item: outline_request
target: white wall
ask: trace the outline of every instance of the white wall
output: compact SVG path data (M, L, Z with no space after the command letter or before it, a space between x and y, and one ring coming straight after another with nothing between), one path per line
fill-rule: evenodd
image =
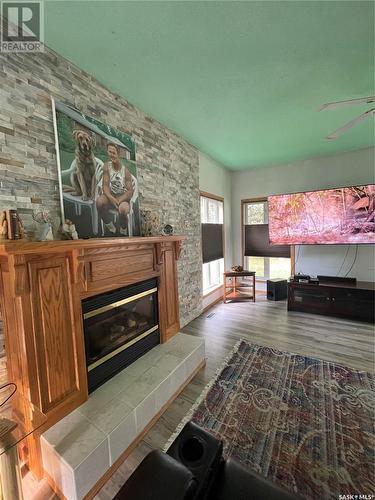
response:
M223 197L224 199L224 221L225 243L225 260L226 268L230 268L232 264L232 252L231 229L231 220L232 222L231 211L232 206L231 199L231 172L226 169L220 164L202 153L199 153L199 184L200 190L212 194Z
M375 174L374 169L375 151L374 147L328 157L324 157L277 166L232 173L232 220L233 260L241 263L241 199L263 197L273 194L279 194L363 184L375 184ZM356 246L341 245L327 246L319 246L303 246L297 247L296 271L312 275L320 274L344 276L353 262ZM349 275L355 277L359 280L370 281L375 281L375 250L374 245L359 245L357 259Z
M223 197L224 199L224 227L225 249L225 266L228 270L232 265L232 250L233 252L231 225L232 220L231 211L232 207L231 198L231 172L226 169L220 164L204 154L199 152L199 182L200 190L212 194ZM210 296L207 300L203 299L203 308L207 307L209 303L211 303L219 298L222 293L220 289L218 292Z

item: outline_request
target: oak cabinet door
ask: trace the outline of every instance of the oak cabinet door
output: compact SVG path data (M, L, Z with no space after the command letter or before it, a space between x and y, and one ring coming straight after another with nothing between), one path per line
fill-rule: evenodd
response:
M31 296L36 365L38 374L40 409L47 414L53 411L60 411L60 417L65 413L64 408L77 401L83 401L87 398L86 377L86 371L83 342L80 302L74 299L68 257L63 256L39 261L29 262Z

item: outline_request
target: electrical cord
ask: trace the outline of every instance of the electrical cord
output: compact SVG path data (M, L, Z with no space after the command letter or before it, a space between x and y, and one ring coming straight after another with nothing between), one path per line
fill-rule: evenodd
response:
M338 271L336 275L338 277L340 274L346 261L351 245L347 245L347 247L345 255ZM353 268L355 264L357 259L358 249L358 245L356 245L356 249L354 258L352 263L349 269L345 275L346 278L350 272ZM297 251L297 253L295 261L295 265L296 267L300 257L300 251L301 247L299 244ZM302 269L300 272L303 274Z
M339 276L348 255L350 247L350 245L347 245L347 247L345 255L340 267L336 275L337 277Z
M301 245L298 245L297 251L297 255L296 256L294 266L296 270L296 268L297 264L299 260L300 256ZM303 274L302 268L299 273L301 273Z
M345 275L346 278L354 266L355 263L357 259L358 249L358 245L357 243L356 248L355 255L351 266Z
M297 255L295 260L295 264L297 264L299 259L300 253L300 251L301 245L298 245L297 251Z

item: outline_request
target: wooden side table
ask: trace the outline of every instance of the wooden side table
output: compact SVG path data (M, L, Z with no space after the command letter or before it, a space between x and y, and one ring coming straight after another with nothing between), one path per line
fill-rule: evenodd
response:
M255 271L249 271L245 270L240 272L231 271L227 271L223 273L223 301L225 304L228 300L232 301L247 300L251 300L255 303ZM250 277L252 280L245 280Z

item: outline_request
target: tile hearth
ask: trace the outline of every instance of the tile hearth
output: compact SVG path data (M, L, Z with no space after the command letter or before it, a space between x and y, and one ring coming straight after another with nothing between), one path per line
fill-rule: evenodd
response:
M86 402L43 434L41 439L44 468L68 500L77 500L83 498L155 416L167 402L186 381L203 361L205 355L204 340L184 334L179 333L168 342L157 346L92 393Z

